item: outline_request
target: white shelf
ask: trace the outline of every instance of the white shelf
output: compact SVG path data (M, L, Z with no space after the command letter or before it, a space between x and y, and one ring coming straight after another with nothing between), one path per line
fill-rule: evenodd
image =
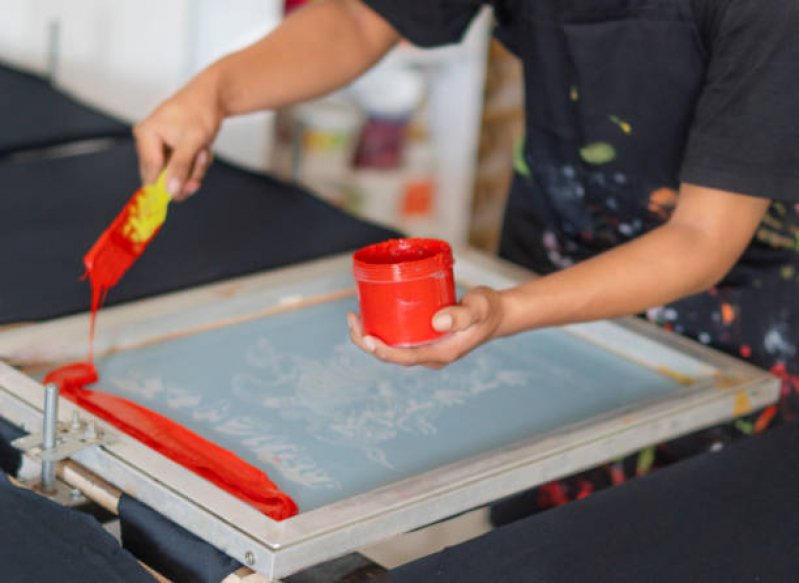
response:
M389 225L415 236L431 236L445 239L455 246L467 243L480 132L488 42L490 37L491 13L487 8L477 18L461 43L433 49L420 49L404 43L392 51L378 66L411 65L434 69L430 91L430 127L437 165L437 207L434 218L422 222L397 219Z

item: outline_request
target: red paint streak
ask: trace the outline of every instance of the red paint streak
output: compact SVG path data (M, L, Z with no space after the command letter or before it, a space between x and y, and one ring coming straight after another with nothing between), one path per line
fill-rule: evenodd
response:
M782 381L782 395L786 397L793 392L799 394L799 376L789 373L785 364L783 363L776 363L769 371L770 373L779 377Z
M626 478L622 464L618 463L608 464L607 468L611 481L612 485L617 485L625 482Z
M576 491L573 497L569 496L565 482L561 481L556 481L541 485L538 489L537 504L540 509L545 509L557 507L565 505L572 501L580 500L585 498L592 494L595 490L594 485L589 481L583 478L579 478L575 485Z
M128 400L102 392L86 389L83 385L98 381L98 376L95 368L91 362L71 364L53 371L45 377L45 383L53 382L59 385L62 395L89 412L105 420L115 427L174 461L213 483L237 498L253 506L274 520L281 520L297 514L297 507L293 500L276 486L265 473L252 466L234 454L190 431L178 423Z
M540 508L549 508L561 506L566 504L570 501L562 483L558 481L540 485L538 493L538 504Z
M584 499L594 492L594 487L592 483L582 478L579 482L579 488L577 493L574 500Z

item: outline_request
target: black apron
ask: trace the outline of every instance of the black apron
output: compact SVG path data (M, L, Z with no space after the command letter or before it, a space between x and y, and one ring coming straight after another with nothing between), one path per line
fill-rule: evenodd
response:
M498 9L499 38L523 60L526 85L526 134L523 160L518 160L504 220L500 249L501 256L543 274L563 268L639 236L667 220L678 198L678 175L694 110L702 87L708 56L689 0L520 0L506 16ZM783 375L786 380L785 394L796 392L791 372L799 373L797 294L799 219L794 205L775 202L748 251L723 282L711 291L648 311L649 318L671 329Z

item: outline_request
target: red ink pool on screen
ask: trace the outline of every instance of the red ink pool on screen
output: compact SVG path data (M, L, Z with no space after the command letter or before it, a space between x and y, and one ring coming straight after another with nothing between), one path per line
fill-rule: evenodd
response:
M589 481L584 479L580 479L578 483L578 491L575 496L575 500L578 500L586 498L594 492L594 485Z
M297 507L293 500L276 486L264 472L252 466L231 452L207 440L174 421L126 399L100 391L87 390L84 385L98 380L97 372L91 363L77 363L54 370L47 375L44 382L58 384L62 395L87 411L103 419L115 427L243 501L253 506L266 515L276 520L281 520L297 514Z
M62 394L68 396L73 392L99 380L99 376L92 361L75 363L63 366L48 373L43 382L46 384L51 383L58 385Z
M454 262L450 246L446 242L434 239L394 239L366 247L356 252L353 257L353 272L358 288L358 295L364 334L374 336L391 346L411 346L423 344L437 339L447 334L435 330L432 325L433 315L442 308L455 304L455 287L452 267Z

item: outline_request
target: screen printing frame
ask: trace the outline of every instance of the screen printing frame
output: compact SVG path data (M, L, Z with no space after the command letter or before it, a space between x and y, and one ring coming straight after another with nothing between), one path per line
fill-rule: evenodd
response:
M669 395L624 408L449 465L277 522L81 409L83 418L94 418L114 442L77 453L72 459L263 575L276 579L329 559L455 515L540 484L616 459L643 447L736 417L777 401L780 381L762 370L634 318L564 327L572 334L680 381L685 386ZM161 338L197 332L331 300L353 293L349 254L109 308L102 313L94 348L97 355L132 348ZM86 357L88 318L87 313L0 332L0 393L0 416L35 431L42 423L43 387L23 372L33 367ZM457 254L456 278L461 286L488 285L502 290L534 277L531 273L471 249ZM66 422L78 407L62 399L58 417Z

